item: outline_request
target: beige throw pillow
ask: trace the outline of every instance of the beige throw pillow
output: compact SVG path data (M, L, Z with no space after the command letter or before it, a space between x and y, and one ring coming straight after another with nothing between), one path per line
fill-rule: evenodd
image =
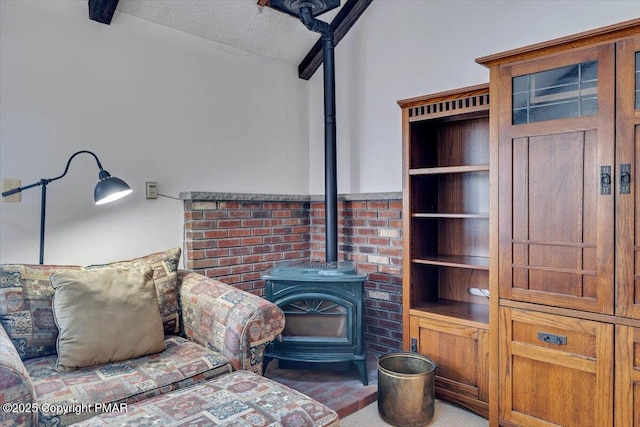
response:
M158 306L156 288L154 284L152 269L119 269L115 268L85 271L73 271L51 274L51 284L55 290L53 305L54 318L59 330L57 341L57 370L61 372L112 362L120 361L160 352L165 349L163 326Z

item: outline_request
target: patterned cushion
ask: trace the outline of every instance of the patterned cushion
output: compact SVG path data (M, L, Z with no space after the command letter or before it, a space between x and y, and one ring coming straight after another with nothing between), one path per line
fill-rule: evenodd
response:
M284 330L285 318L281 308L261 297L232 287L194 272L179 272L181 286L180 291L184 336L196 342L219 351L228 358L236 369L250 370L257 373L262 373L264 348Z
M22 361L19 356L6 332L2 326L0 326L0 403L5 405L6 403L24 405L26 408L33 400L35 393L32 383ZM33 425L34 414L24 411L17 413L0 409L0 426L28 426Z
M318 427L339 427L339 419L334 411L306 396L281 384L247 371L237 371L221 378L153 398L143 402L127 406L126 411L107 413L82 422L77 426L145 426L154 425L166 427L189 426L219 426Z
M150 266L154 273L153 276L157 291L160 310L166 334L177 334L180 330L180 310L178 298L177 269L179 260L181 253L181 249L177 247L166 251L152 254L131 260L121 261L100 265L94 265L86 267L86 269L111 268L138 268L143 269Z
M185 387L231 372L231 366L226 358L215 352L180 337L167 337L166 343L167 348L164 352L135 359L62 373L56 372L56 356L27 360L25 366L30 376L35 389L37 402L40 407L39 426L63 426L89 418L101 410L95 404L104 404L103 408L109 403L131 403ZM66 413L56 413L56 408L66 408Z
M52 306L52 300L54 291L49 282L49 276L54 273L72 270L80 270L80 266L0 265L0 321L14 345L20 357L24 360L32 358L56 354L56 342L58 331L54 321Z

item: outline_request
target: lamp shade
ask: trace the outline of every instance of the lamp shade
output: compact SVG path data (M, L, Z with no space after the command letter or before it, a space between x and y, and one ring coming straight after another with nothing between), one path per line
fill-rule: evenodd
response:
M126 196L132 192L132 190L129 185L119 178L113 177L105 170L100 170L99 177L100 180L96 186L94 192L95 205L100 205L112 202Z

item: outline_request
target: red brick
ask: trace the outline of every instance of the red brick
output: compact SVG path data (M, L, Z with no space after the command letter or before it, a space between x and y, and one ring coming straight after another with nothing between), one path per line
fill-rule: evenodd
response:
M228 274L229 274L229 267L220 267L216 268L210 268L206 270L206 275L209 277L215 277L224 276Z
M251 235L257 236L258 235L267 235L271 234L271 229L267 227L257 227L251 229Z
M206 258L215 258L225 256L227 256L229 253L228 249L209 249L205 251L205 254Z
M237 265L241 263L241 259L238 255L234 257L230 257L220 258L218 260L218 265L221 266L226 266Z
M357 211L357 212L356 216L359 218L377 218L378 215L376 211Z
M378 252L380 255L384 255L392 257L401 257L402 255L402 249L400 248L394 248L382 247L380 248L379 248Z
M248 273L242 274L242 280L243 282L259 280L261 278L262 272L252 272Z
M218 246L222 248L223 247L225 247L240 246L241 242L240 238L228 238L224 239L219 239L218 242Z
M247 219L241 221L241 227L262 227L264 224L266 220L260 219Z
M241 282L241 275L237 274L239 275L229 275L222 278L220 280L230 285L234 285Z
M214 219L227 218L227 211L220 211L212 210L210 211L204 211L204 219L209 219L207 220Z
M367 239L368 244L380 246L388 246L389 244L389 240L388 238L384 238L376 237L373 236L368 238Z
M237 228L239 229L232 229L228 230L228 236L231 237L246 237L251 235L251 229L241 228Z
M290 210L274 210L272 216L278 218L287 218L292 216Z
M250 218L250 212L244 211L229 211L229 218L240 218L244 219L246 218Z
M196 260L203 259L205 255L203 250L194 250L190 251L190 257L192 260Z
M273 236L267 236L263 237L263 242L266 244L270 244L281 243L284 239L282 235L275 235Z
M193 220L198 220L203 218L203 214L202 211L188 211L184 213L184 217L186 221Z
M231 271L230 269L231 274L238 274L250 272L252 271L252 266L250 265L236 265L231 267Z
M264 204L263 202L251 201L246 201L242 202L242 209L247 210L254 210L258 209L261 210L266 208L264 208Z
M281 202L266 202L263 204L263 208L269 210L283 209L283 203Z
M203 232L199 231L186 231L185 234L185 239L188 240L197 240L201 239L205 236Z
M252 247L248 246L241 246L237 247L233 247L229 248L229 255L235 256L236 255L248 255L252 253Z
M367 204L367 209L371 210L375 210L388 209L388 205L389 206L387 201L368 201Z
M223 238L228 236L228 230L221 230L215 229L217 230L209 230L204 232L204 238L209 239L216 239Z
M241 239L240 244L244 246L249 246L258 245L263 243L263 238L259 236L254 236L250 237L245 237Z
M361 227L355 229L355 234L360 235L375 236L377 235L377 231L376 229Z
M353 210L360 209L366 209L367 207L367 202L365 201L352 201L348 203L349 209L355 209Z
M218 228L224 229L225 228L236 228L241 226L241 221L237 219L233 220L229 219L227 220L219 220L218 223Z
M245 264L250 264L262 261L264 256L260 254L253 254L251 255L247 255L242 257L242 263Z

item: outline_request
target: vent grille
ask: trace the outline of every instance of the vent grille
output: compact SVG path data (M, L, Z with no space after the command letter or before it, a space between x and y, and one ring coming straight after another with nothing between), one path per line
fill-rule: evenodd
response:
M462 98L431 103L409 108L409 116L411 121L421 119L439 117L449 115L454 111L458 114L462 114L477 111L486 110L489 103L489 94L481 94Z
M313 269L317 270L326 269L335 269L336 267L336 263L316 262L309 262L305 263L302 263L295 265L296 268L301 269Z

